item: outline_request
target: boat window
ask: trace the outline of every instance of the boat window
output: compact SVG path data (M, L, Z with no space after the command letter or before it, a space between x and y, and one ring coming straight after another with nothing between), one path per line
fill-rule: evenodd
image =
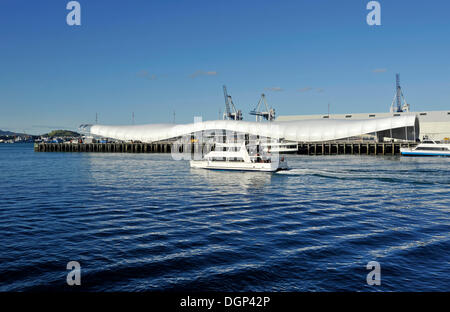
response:
M376 117L376 115L375 114L371 114L371 115L368 116L370 117Z
M323 118L330 118L328 117L330 116L327 115L323 116Z
M401 115L400 114L395 114L392 116L396 117Z
M426 113L420 113L421 116L426 116L428 114Z
M444 147L418 147L415 150L433 151L447 151L448 149Z
M351 118L353 116L351 115L346 115L345 118Z

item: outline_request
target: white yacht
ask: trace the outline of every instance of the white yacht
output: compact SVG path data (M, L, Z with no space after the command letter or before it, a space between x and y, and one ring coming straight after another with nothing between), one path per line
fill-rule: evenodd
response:
M413 148L400 148L400 152L402 156L450 156L450 144L445 144L429 140L428 141L424 141L415 147Z
M250 155L245 144L246 143L216 143L216 148L223 148L223 151L211 151L204 156L202 160L191 160L189 165L193 168L197 168L221 170L259 171L272 172L288 169L287 162L284 156L276 153L272 154L268 153L257 153L254 155Z
M278 142L276 143L261 143L264 152L273 153L284 153L282 154L291 153L297 153L298 149L298 144L294 142Z

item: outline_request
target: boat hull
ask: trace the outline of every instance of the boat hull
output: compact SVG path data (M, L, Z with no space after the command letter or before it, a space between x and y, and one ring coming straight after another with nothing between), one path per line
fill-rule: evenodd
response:
M214 170L221 170L244 171L252 171L275 172L281 170L288 170L287 164L286 162L274 163L251 163L239 162L233 163L235 162L216 161L212 162L208 161L190 161L191 168L196 168Z
M450 157L450 152L442 151L421 151L410 149L403 149L403 147L400 151L400 152L402 156L421 157Z

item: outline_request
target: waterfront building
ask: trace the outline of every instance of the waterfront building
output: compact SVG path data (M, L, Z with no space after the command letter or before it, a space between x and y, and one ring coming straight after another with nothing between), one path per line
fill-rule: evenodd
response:
M354 140L372 137L379 142L388 139L411 141L418 141L420 132L419 119L415 114L404 114L406 115L392 116L383 118L353 119L324 118L318 119L290 120L267 122L254 122L239 120L223 120L203 121L186 124L156 124L119 126L115 125L80 125L80 131L93 136L125 141L137 141L147 143L171 140L186 136L190 136L208 131L212 132L229 131L242 134L294 142L323 142L350 139Z
M294 121L317 120L325 119L336 120L355 120L374 119L405 116L410 115L417 116L420 126L420 131L418 136L421 140L425 137L439 141L446 140L450 140L450 110L448 111L427 111L411 112L367 113L334 114L294 115L279 116L276 121Z

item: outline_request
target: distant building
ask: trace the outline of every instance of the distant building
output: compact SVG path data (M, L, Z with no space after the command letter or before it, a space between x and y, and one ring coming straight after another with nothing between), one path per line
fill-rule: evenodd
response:
M436 140L450 140L450 110L448 111L433 111L411 112L399 112L377 113L360 113L338 114L306 115L292 115L280 116L275 120L280 121L295 121L321 119L338 119L351 120L372 119L412 115L416 115L419 120L420 129L419 138L427 137Z

